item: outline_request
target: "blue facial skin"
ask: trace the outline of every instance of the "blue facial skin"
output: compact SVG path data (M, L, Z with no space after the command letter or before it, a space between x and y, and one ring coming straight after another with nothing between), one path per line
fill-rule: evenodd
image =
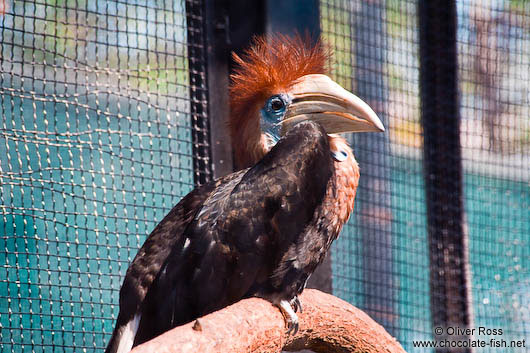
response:
M275 145L281 138L281 123L285 115L287 108L292 100L287 94L279 94L271 97L267 100L264 106L260 111L261 118L260 122L262 132L265 133L268 138L269 149L270 148ZM331 151L332 155L335 160L339 162L345 161L349 155L344 151Z
M291 102L291 98L286 94L279 94L271 97L267 100L264 106L260 111L261 117L261 129L267 136L271 145L275 145L281 138L281 122L286 112L288 106Z

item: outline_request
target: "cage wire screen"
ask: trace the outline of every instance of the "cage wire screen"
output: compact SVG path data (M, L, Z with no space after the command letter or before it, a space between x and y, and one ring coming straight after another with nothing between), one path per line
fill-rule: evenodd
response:
M204 98L195 78L204 78L200 62L189 57L200 54L188 41L200 39L201 16L186 17L186 1L0 1L0 351L101 351L110 337L117 314L118 291L128 265L151 230L183 195L190 191L197 173L197 150L207 155L207 141L197 148L194 138L198 131L207 136L207 126L195 120L206 111L193 105ZM433 348L417 348L412 342L423 339L432 340L430 272L420 100L420 69L417 1L408 0L366 1L320 0L322 37L334 49L333 78L368 102L383 120L387 134L360 134L349 137L362 170L354 213L333 247L333 293L363 309L396 337L408 352L431 352ZM530 5L526 1L508 0L493 2L465 0L457 2L457 39L465 205L471 275L472 315L473 325L503 329L506 341L530 337ZM198 167L207 169L208 160L201 160ZM494 348L480 348L480 352L495 352Z
M471 284L475 326L500 327L505 333L503 339L518 340L530 337L530 1L501 1L497 2L463 1L458 3L458 40L461 109L461 140L463 155L465 202L469 232L470 262L472 274ZM513 349L513 352L528 352L528 343L525 348Z
M429 299L429 257L426 228L426 211L423 186L419 89L419 49L415 1L365 2L335 1L321 1L321 10L323 38L334 48L333 74L339 83L363 99L378 113L388 132L383 134L360 134L350 137L356 158L360 165L361 175L354 212L332 249L333 281L333 293L361 308L380 323L407 348L411 338L430 338L431 327Z
M7 1L1 0L0 20L0 351L101 351L110 337L118 310L118 292L127 267L148 234L179 199L193 188L192 134L185 1Z
M397 338L408 352L428 352L434 349L414 347L414 341L433 340L430 297L437 294L430 290L429 247L423 164L423 138L420 117L420 69L417 1L358 1L322 0L320 10L323 38L334 50L333 73L336 80L368 102L383 120L388 134L360 134L350 137L361 171L361 178L354 213L333 247L333 293L362 308ZM502 328L505 341L520 340L530 337L530 32L530 3L522 1L487 2L466 0L457 2L457 39L461 126L460 142L463 156L465 217L469 241L473 327ZM495 352L500 348L480 348L480 352ZM514 353L528 348L512 348Z

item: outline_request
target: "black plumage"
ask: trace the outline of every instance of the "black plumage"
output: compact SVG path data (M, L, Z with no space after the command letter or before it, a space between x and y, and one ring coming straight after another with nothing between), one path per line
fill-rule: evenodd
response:
M107 352L128 352L132 347L170 329L250 296L259 296L278 306L285 318L289 332L298 330L298 318L295 311L301 308L297 295L301 293L308 278L322 260L352 211L359 179L359 168L350 147L337 133L352 132L384 131L383 125L373 110L364 102L325 75L328 55L321 43L309 47L301 38L278 36L271 39L258 38L242 58L234 56L240 68L231 76L230 97L230 132L235 159L239 167L252 166L199 188L183 198L152 232L128 270L120 294L120 312Z
M129 268L120 293L120 310L116 326L106 352L128 352L130 348L172 328L224 307L246 297L259 296L278 306L286 320L288 332L297 331L298 319L295 311L301 308L297 295L301 293L309 276L321 261L352 211L359 178L359 168L350 147L337 133L352 132L384 131L384 127L374 111L364 102L325 75L329 55L320 43L310 47L299 37L257 38L243 57L233 56L239 67L231 77L229 126L235 160L240 168L251 167L198 188L183 198L152 232Z
M276 305L282 300L291 301L302 291L309 276L322 260L331 242L336 236L322 207L322 201L333 180L335 171L327 134L315 122L303 122L294 127L252 168L238 172L194 190L175 207L153 231L128 270L120 295L120 314L117 327L131 320L139 312L141 317L133 345L144 342L169 329L229 305L245 297L256 296L266 298Z

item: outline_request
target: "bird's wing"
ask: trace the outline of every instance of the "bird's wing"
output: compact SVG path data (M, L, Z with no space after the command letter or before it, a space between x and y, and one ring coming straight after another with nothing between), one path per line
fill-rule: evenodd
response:
M266 296L277 289L271 281L271 277L290 247L295 246L315 214L315 210L322 201L334 169L327 136L320 126L311 122L304 122L292 128L260 162L238 178L234 178L218 186L204 202L201 210L190 224L182 238L177 242L148 293L142 311L142 319L135 342L137 344L171 328L228 305L246 296L253 295Z
M171 250L179 240L187 227L201 208L205 201L216 188L245 172L241 171L211 182L193 190L182 199L164 218L150 234L128 268L120 293L120 311L113 334L106 351L107 353L118 352L119 345L132 347L132 339L129 343L120 342L127 340L127 330L129 326L137 326L138 324L136 316L148 290L163 264L165 263ZM131 338L134 339L134 331Z

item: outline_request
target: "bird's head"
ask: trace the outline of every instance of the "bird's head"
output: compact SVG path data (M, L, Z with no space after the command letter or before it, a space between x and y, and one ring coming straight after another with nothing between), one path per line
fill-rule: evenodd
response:
M384 131L384 127L374 111L363 101L326 76L330 53L321 43L309 46L301 36L291 37L279 35L272 38L256 38L252 46L240 57L234 54L234 59L238 67L232 77L230 94L231 102L230 131L237 165L241 168L252 165L265 155L292 126L304 120L312 120L319 123L328 134L351 132Z

